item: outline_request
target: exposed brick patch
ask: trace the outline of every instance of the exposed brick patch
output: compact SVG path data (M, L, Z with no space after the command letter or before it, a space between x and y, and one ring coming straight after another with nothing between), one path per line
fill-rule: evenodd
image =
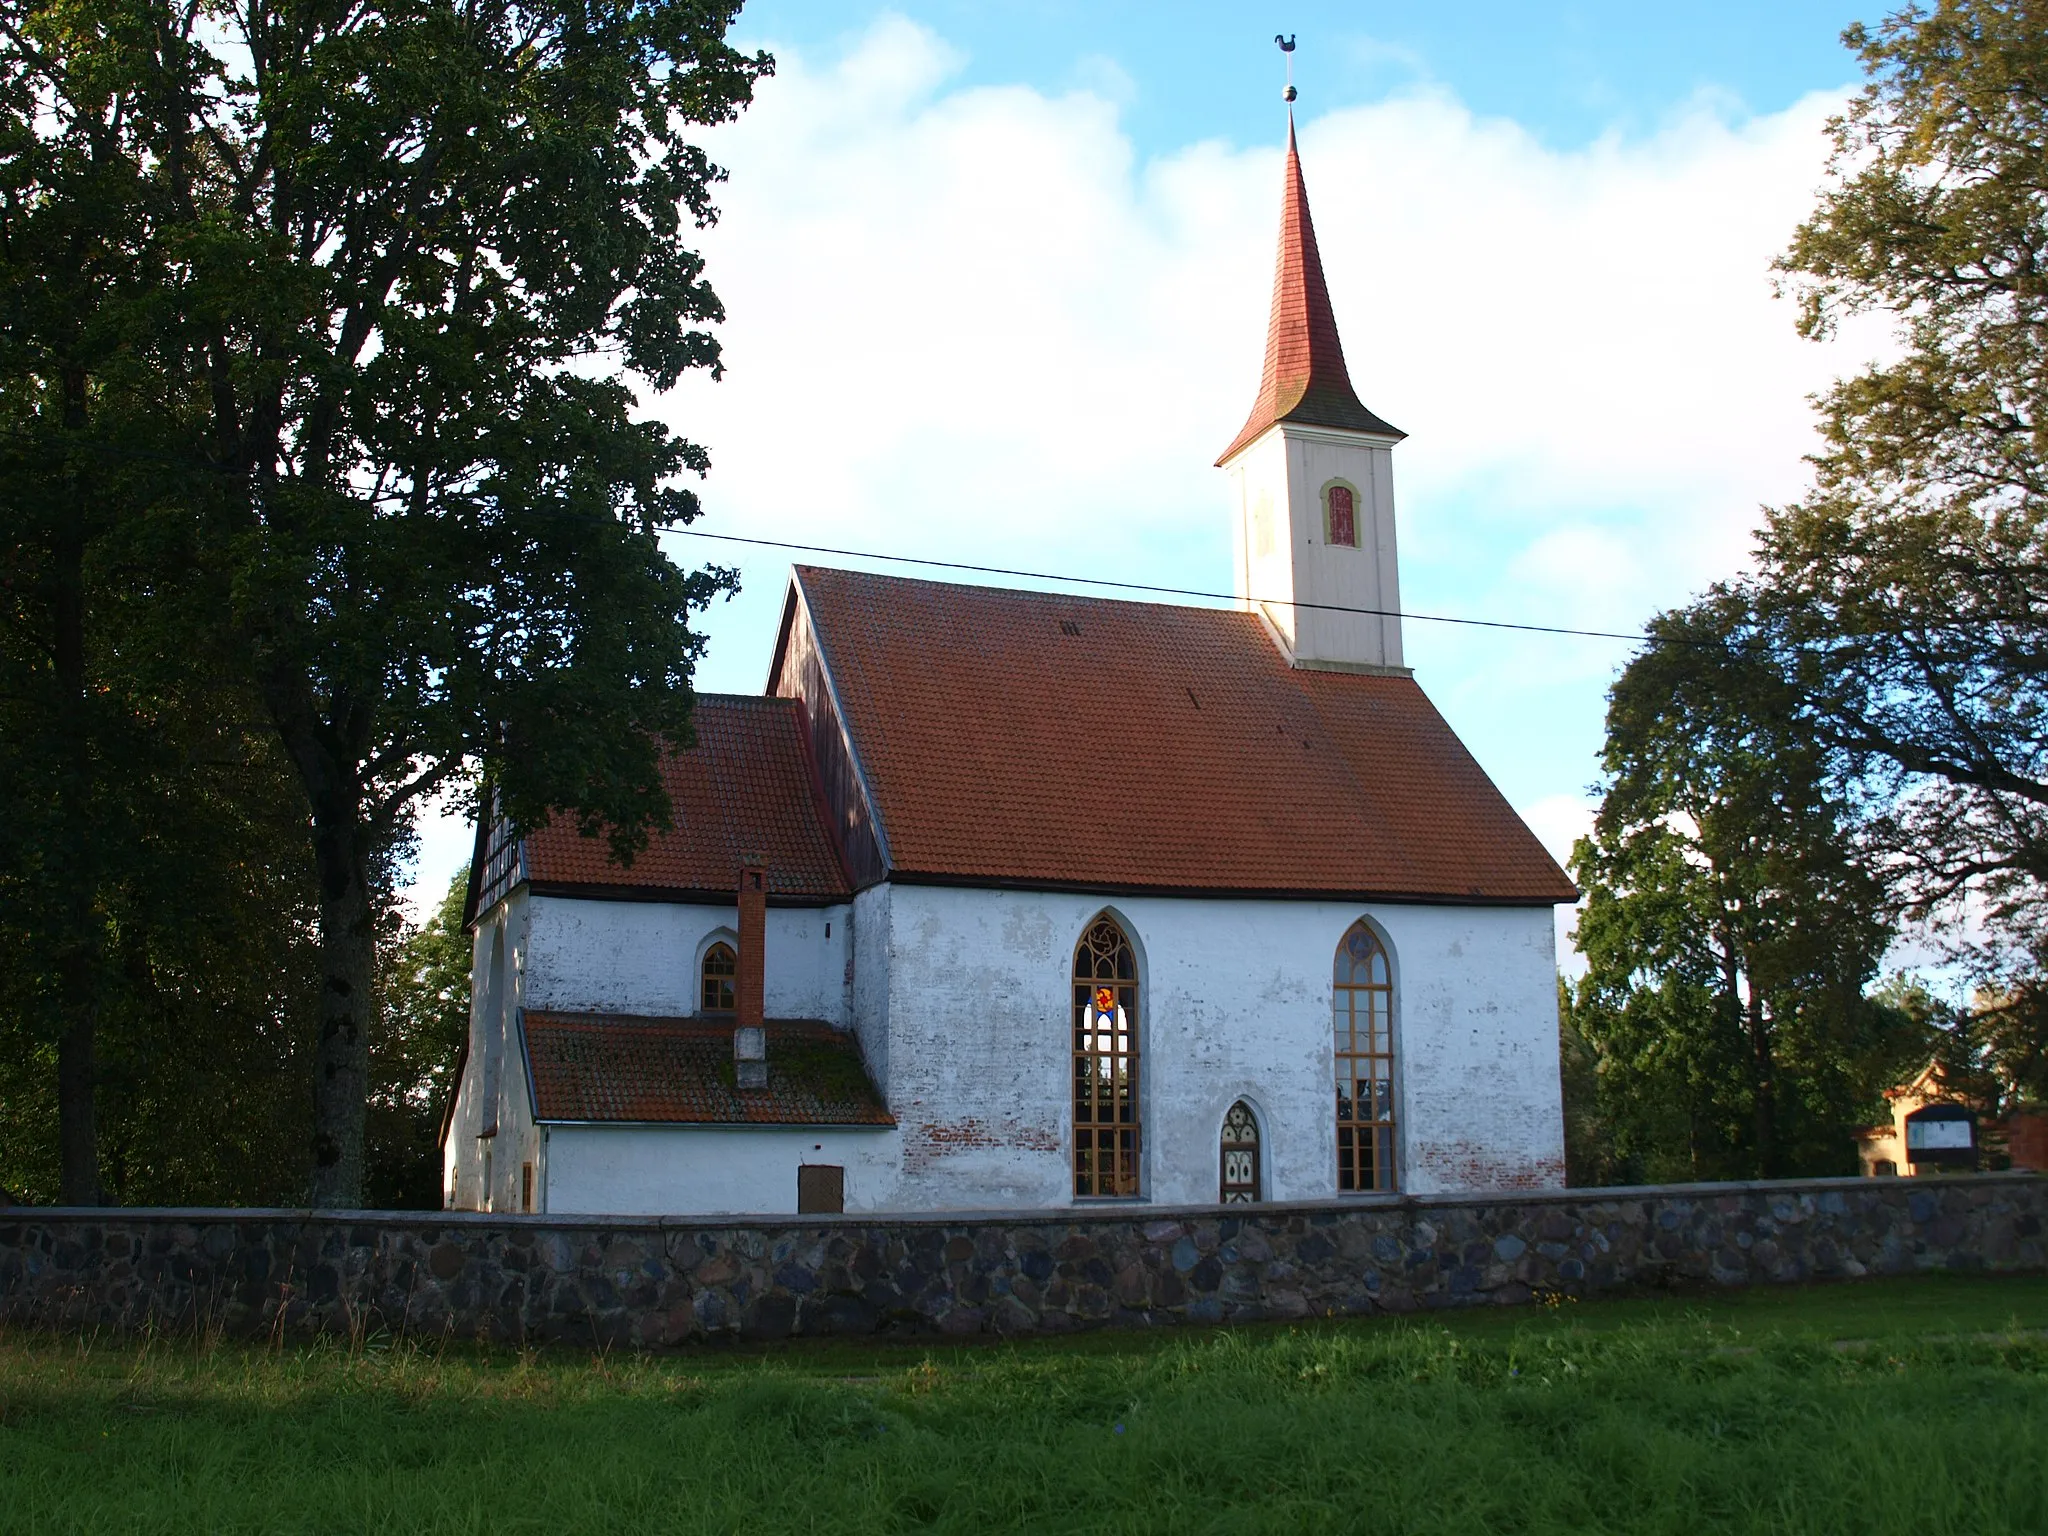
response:
M1446 1186L1476 1192L1508 1192L1554 1190L1566 1183L1562 1157L1504 1157L1496 1144L1461 1139L1423 1143L1412 1154L1416 1167Z
M995 1125L975 1116L952 1121L928 1121L910 1127L905 1139L905 1165L908 1170L921 1171L950 1156L967 1152L1005 1148L1037 1152L1058 1152L1062 1145L1057 1129L1007 1119Z

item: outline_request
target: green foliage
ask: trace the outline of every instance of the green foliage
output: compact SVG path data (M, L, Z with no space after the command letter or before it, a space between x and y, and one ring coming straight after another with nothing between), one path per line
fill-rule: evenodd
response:
M1996 1093L1983 1096L2000 1107L2048 1107L2048 980L2038 973L2005 985L1980 988L1962 1024L1977 1069L1995 1085Z
M306 1182L305 1107L310 1092L308 1046L317 973L303 836L290 783L273 754L223 758L177 733L190 714L173 704L163 706L149 730L124 733L129 753L98 776L97 802L119 835L101 846L93 880L94 961L90 984L94 1017L98 1185L108 1200L144 1204L300 1203ZM63 1023L60 926L34 900L47 848L63 848L58 828L9 842L0 869L0 1184L16 1197L52 1203L62 1196L54 1054ZM29 813L49 807L51 797L33 762L10 764L0 748L0 791ZM0 705L0 722L22 717Z
M1553 1315L1464 1314L1421 1325L1386 1320L1227 1332L1116 1335L968 1350L855 1342L756 1354L708 1350L666 1359L450 1349L410 1340L278 1351L74 1341L0 1343L0 1433L8 1437L8 1514L25 1529L328 1530L345 1510L385 1530L610 1529L691 1531L1624 1531L1653 1533L2032 1532L2048 1522L2048 1352L2039 1282L1920 1280L1650 1305L1588 1302Z
M1852 855L1843 808L1828 792L1821 756L1796 728L1797 701L1772 669L1746 656L1732 641L1745 616L1724 596L1657 619L1654 644L1628 666L1611 693L1603 761L1608 785L1593 835L1579 842L1571 863L1586 896L1576 940L1589 965L1567 1012L1571 1034L1592 1048L1603 1174L1637 1180L1812 1175L1855 1171L1850 1131L1879 1117L1878 1095L1901 1070L1924 1062L1928 1036L1900 1014L1865 997L1892 935L1885 889Z
M162 430L161 404L136 387L104 335L75 342L109 349L99 388L35 367L51 334L84 329L95 307L116 307L125 269L98 226L68 228L57 207L0 200L0 472L0 800L10 811L0 824L0 1185L19 1199L170 1203L295 1202L303 1198L312 1001L317 987L304 817L286 759L264 732L252 694L192 640L181 614L192 548L160 479L133 451ZM58 1081L67 1052L75 1067L68 1096Z
M1902 348L1896 359L1840 382L1819 401L1825 445L1812 494L1770 515L1760 537L1758 574L1739 588L1752 611L1749 639L1801 695L1801 725L1827 753L1830 777L1864 807L1868 852L1918 910L1938 910L1966 889L1984 894L2021 973L2039 971L2038 921L2048 870L2048 474L2048 202L2041 194L2041 166L2048 161L2048 6L2033 0L1945 0L1845 34L1871 81L1833 129L1836 150L1831 183L1779 264L1800 300L1803 332L1824 336L1847 314L1889 315Z
M707 467L703 450L637 414L636 387L669 388L687 368L716 367L718 303L683 235L711 218L716 169L686 135L735 115L770 64L724 43L736 0L628 0L611 6L400 0L365 11L310 3L170 5L166 0L0 0L1 292L0 396L38 512L30 544L74 574L82 563L60 534L92 507L92 537L123 562L122 600L145 609L155 655L222 670L253 700L303 792L319 948L314 1065L313 1196L331 1204L361 1200L381 870L423 796L464 781L527 827L563 808L628 855L668 813L654 765L661 738L687 739L695 612L733 581L728 571L681 572L660 552L658 533L698 510L678 477ZM69 763L92 761L86 687L74 677L60 690ZM83 765L60 812L81 851L95 795ZM64 943L82 976L96 923L74 911ZM91 992L75 975L64 989L74 1022L91 1016Z
M1571 1188L1626 1183L1630 1172L1616 1156L1608 1134L1600 1097L1599 1048L1587 1032L1573 984L1560 975L1558 982L1560 1037L1560 1079L1565 1141L1566 1181Z
M455 1070L469 1031L471 940L462 920L468 891L468 869L458 872L437 909L420 928L400 931L381 970L382 1002L379 1031L372 1044L373 1073L366 1134L366 1199L376 1209L440 1209L442 1202L439 1127L456 1085Z
M1593 1103L1608 1174L1849 1169L1844 1133L1888 1077L1914 1076L1934 1052L1957 1088L1991 1105L2048 1088L2048 940L2048 506L2048 198L2048 5L2036 0L1940 0L1844 33L1870 81L1837 121L1830 182L1779 264L1807 336L1824 336L1858 313L1890 317L1900 345L1895 358L1841 381L1818 401L1824 446L1810 495L1765 517L1753 576L1722 585L1655 627L1658 644L1630 667L1614 693L1601 828L1574 861L1592 897L1580 932L1593 969L1573 1000L1572 1024L1599 1054ZM1888 936L1904 918L1929 922L1986 983L1971 1011L1935 1010L1908 989L1865 995ZM1989 915L1988 940L1963 931L1971 900Z

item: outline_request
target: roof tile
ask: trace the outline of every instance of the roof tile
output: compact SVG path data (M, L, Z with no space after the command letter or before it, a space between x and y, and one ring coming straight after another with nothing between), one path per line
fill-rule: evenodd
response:
M1400 437L1404 435L1364 406L1357 397L1348 374L1316 240L1290 114L1280 237L1261 388L1250 417L1217 463L1225 463L1280 420Z
M751 1125L893 1125L895 1121L864 1067L856 1037L820 1022L771 1020L767 1025L768 1087L756 1090L736 1087L733 1066L733 1027L730 1021L528 1011L523 1021L539 1120L546 1121Z
M800 566L796 578L822 640L846 724L889 842L892 876L981 883L1553 904L1574 900L1575 890L1410 677L1292 669L1251 613L993 589Z
M672 828L657 832L628 868L614 862L605 836L583 837L572 820L562 816L526 837L527 877L538 885L627 887L658 891L735 894L741 853L760 852L768 863L771 898L828 902L846 899L850 889L824 815L796 700L702 693L695 701L696 746L664 754L660 770L672 804Z

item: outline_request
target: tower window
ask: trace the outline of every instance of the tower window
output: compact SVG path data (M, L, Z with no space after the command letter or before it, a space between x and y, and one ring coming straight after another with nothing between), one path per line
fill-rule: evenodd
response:
M1324 488L1326 516L1326 540L1330 545L1356 548L1358 544L1356 521L1356 506L1357 494L1354 488L1342 482L1332 482Z
M702 963L701 1010L706 1013L730 1013L736 1009L736 951L729 945L721 942L711 945L705 952Z

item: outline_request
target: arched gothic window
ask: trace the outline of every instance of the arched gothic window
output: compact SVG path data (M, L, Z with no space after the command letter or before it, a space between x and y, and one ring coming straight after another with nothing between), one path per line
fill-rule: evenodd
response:
M736 1009L736 952L729 944L718 942L709 946L704 953L701 969L701 1010L706 1013L730 1013Z
M1395 1189L1393 1079L1394 1068L1391 1035L1391 984L1388 957L1376 934L1362 921L1353 924L1336 950L1333 981L1334 1043L1339 1191L1350 1192L1385 1191Z
M1251 1203L1260 1200L1260 1161L1259 1128L1254 1112L1241 1100L1232 1105L1223 1122L1220 1153L1220 1203Z
M1090 924L1076 949L1073 972L1074 1191L1077 1197L1134 1196L1139 1193L1139 1002L1135 949L1115 919L1103 915Z

